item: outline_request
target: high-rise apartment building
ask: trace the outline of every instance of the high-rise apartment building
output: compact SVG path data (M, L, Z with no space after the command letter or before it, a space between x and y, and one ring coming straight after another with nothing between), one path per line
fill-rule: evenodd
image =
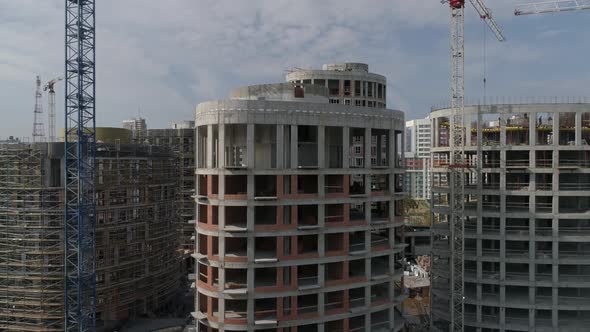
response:
M403 145L404 117L403 112L385 109L385 77L369 73L366 64L325 65L323 70L298 70L287 75L288 83L251 86L233 90L230 99L199 104L196 111L197 199L196 283L195 314L198 331L400 331L404 326L398 307L403 299L399 282L403 273L399 262L403 254Z
M463 254L464 272L461 277L464 287L464 331L587 331L590 311L590 285L587 277L590 273L590 221L588 217L590 210L590 104L523 104L516 105L465 106L465 161L471 167L465 170L464 250ZM433 238L432 281L433 291L432 322L437 331L448 331L452 307L451 302L450 258L453 254L449 225L451 210L449 203L451 190L448 163L455 147L449 135L453 126L452 109L438 109L431 113L433 124Z
M426 200L430 198L430 159L431 137L431 125L429 117L423 119L407 121L405 132L405 164L406 168L405 187L410 197L421 200Z
M138 117L136 118L128 119L122 121L122 126L123 128L131 131L134 139L144 138L147 130L147 126L145 118Z

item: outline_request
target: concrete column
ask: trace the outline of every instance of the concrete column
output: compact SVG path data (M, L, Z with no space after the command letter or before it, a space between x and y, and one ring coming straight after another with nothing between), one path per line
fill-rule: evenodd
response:
M499 114L500 135L500 145L502 146L506 146L506 126L508 114Z
M323 169L326 167L325 164L325 126L321 125L319 125L318 127L317 125L318 135L318 163L319 169Z
M548 113L552 116L553 120L553 140L551 145L556 146L560 145L559 144L559 114L557 113Z
M207 125L207 135L206 148L207 152L206 159L206 167L209 168L213 168L213 125L209 124L211 125Z
M218 125L218 144L217 163L217 167L221 169L225 168L225 125L221 123L221 124Z
M254 133L254 124L250 123L248 124L247 125L247 167L251 169L255 167L255 154Z
M291 125L291 149L290 153L291 163L291 168L297 169L298 167L298 126L296 125Z
M576 111L575 116L575 142L576 146L580 146L582 143L582 113Z
M276 161L277 169L285 169L284 160L284 125L281 124L276 126Z
M349 169L350 167L349 155L350 153L350 127L343 127L343 144L342 142L343 150L343 168L345 169Z
M388 151L389 157L388 161L390 168L398 168L398 166L396 163L397 156L396 153L397 148L396 135L394 130L389 130L389 141L388 143L389 147ZM404 136L406 135L402 135L402 137Z
M536 145L536 124L537 126L536 119L539 118L535 115L538 113L529 113L529 143L532 147Z
M365 128L364 131L364 136L365 134L364 141L364 168L368 168L369 169L372 167L371 162L371 152L372 148L371 133L371 128Z

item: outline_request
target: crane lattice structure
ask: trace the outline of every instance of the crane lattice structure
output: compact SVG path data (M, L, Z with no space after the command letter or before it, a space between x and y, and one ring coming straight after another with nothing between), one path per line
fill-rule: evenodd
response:
M568 11L581 10L585 10L590 9L590 0L556 0L552 1L546 1L531 3L522 4L517 6L515 10L515 15L519 16L522 15L538 14L559 12Z
M33 138L33 142L39 142L44 140L45 134L43 118L42 96L41 85L41 79L39 75L36 78L35 102L34 111L34 115L33 130L32 134Z
M451 253L450 280L451 292L450 296L451 316L451 331L462 332L464 323L464 284L463 280L464 270L464 211L465 207L464 184L465 171L468 167L465 161L464 147L465 137L464 112L464 20L465 0L448 0L451 12L451 82L452 140L453 146L449 169L451 184L451 198L450 205L452 210L450 224L450 240ZM490 11L481 0L469 0L476 11L495 35L499 41L504 41L505 39L499 27L493 18Z
M65 132L64 136L65 160L64 175L65 179L64 206L65 276L64 299L65 305L64 330L81 332L96 331L96 289L95 234L96 230L95 201L95 161L96 149L95 126L95 0L65 0Z
M65 78L62 75L51 80L44 85L43 91L48 91L48 142L56 142L56 134L55 123L56 115L55 104L56 106L55 99L55 84Z

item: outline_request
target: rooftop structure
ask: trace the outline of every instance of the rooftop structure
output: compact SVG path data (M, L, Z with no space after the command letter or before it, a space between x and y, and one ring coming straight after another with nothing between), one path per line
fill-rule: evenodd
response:
M586 281L590 266L587 254L590 249L590 223L587 216L590 211L589 191L590 149L590 104L504 104L465 107L465 159L469 167L465 172L464 256L465 331L478 331L482 328L492 331L581 331L587 329L590 306L590 287ZM453 127L451 109L441 109L432 111L434 145L432 149L433 171L432 204L433 218L432 277L433 295L432 318L434 328L444 331L449 328L450 306L449 258L451 254L449 231L450 210L449 203L450 192L448 169L449 157L455 147L449 137L449 129Z
M122 121L122 127L125 129L130 130L133 134L133 138L135 139L144 137L145 134L147 129L146 119L139 117L135 118L129 119Z
M333 68L353 68L349 73L334 70L293 72L288 77L290 83L251 86L234 90L230 99L199 104L196 111L197 185L196 299L197 331L240 331L249 330L298 331L399 331L404 327L399 307L403 298L401 284L402 269L399 263L405 246L402 239L403 219L403 113L375 106L376 100L385 105L384 95L375 95L378 83L384 92L385 79L381 76L367 73L366 65L344 64ZM354 89L347 92L355 77L359 80L374 78L371 97L372 107L356 107L354 103L332 103L335 97L354 100ZM337 92L330 89L333 79L339 85Z
M173 154L167 149L120 144L99 144L96 159L97 234L96 239L96 278L98 331L111 331L123 320L154 312L170 301L179 284L178 261L174 244L176 234L172 226L176 221L175 195L176 191L176 171ZM63 177L63 143L47 143L27 144L0 144L0 331L64 331L64 312Z

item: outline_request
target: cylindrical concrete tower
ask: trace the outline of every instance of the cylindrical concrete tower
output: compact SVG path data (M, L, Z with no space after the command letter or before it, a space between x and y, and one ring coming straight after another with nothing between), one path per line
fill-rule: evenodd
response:
M465 178L465 238L464 265L465 312L464 319L465 331L587 331L590 311L590 259L587 254L590 249L590 146L590 104L520 104L516 105L494 105L465 107L466 159L470 166ZM440 330L447 330L450 317L449 292L449 222L451 212L449 206L450 189L447 172L449 156L454 149L450 136L452 125L452 110L441 109L431 112L433 134L432 161L433 165L432 192L433 224L433 304L432 309L433 325Z
M404 326L398 307L402 298L399 285L403 269L397 263L403 253L402 226L402 141L404 126L403 112L330 103L328 87L307 84L284 83L241 88L234 91L231 99L199 104L196 112L197 134L197 181L196 306L195 316L199 331L396 331Z

